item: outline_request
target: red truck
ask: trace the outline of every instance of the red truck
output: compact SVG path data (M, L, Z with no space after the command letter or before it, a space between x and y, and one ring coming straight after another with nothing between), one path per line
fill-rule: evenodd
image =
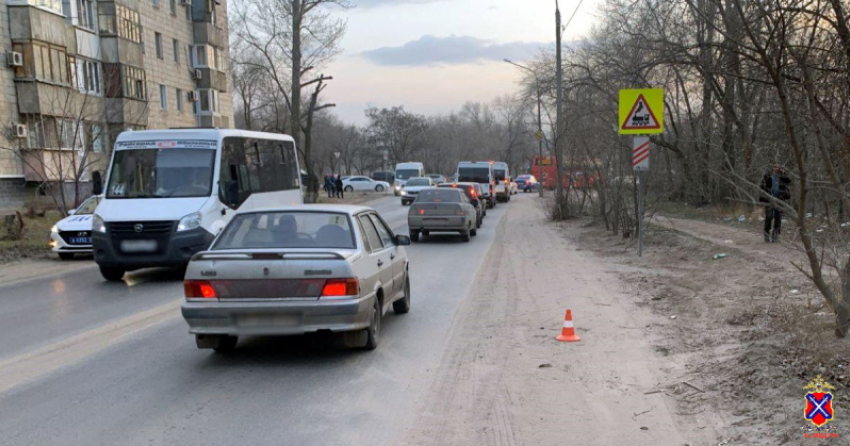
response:
M557 173L555 156L543 156L542 165L538 161L539 157L535 157L531 172L546 189L555 189L557 184ZM564 172L564 187L581 188L594 186L596 182L600 180L599 175L595 173L589 173L579 169L567 167ZM572 184L570 184L572 176Z

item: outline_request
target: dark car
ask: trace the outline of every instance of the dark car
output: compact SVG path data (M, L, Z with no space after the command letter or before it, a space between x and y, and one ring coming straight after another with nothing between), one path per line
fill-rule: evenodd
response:
M394 185L395 177L394 173L390 171L377 171L372 173L371 179L378 181L383 181L389 183L391 186Z
M437 186L441 188L445 187L458 188L464 191L467 197L475 208L477 217L476 220L476 228L480 228L483 222L483 219L486 214L486 204L482 202L481 198L480 187L479 183L444 183Z
M532 175L520 175L514 180L517 184L518 188L523 190L523 192L535 191L539 185L537 179Z

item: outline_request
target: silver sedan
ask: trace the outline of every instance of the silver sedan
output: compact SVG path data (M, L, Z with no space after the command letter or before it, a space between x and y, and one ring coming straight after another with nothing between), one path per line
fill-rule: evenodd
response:
M186 300L181 309L199 348L212 348L218 351L227 351L235 348L239 335L290 335L321 331L344 332L347 344L373 349L378 345L382 318L391 306L396 314L406 314L410 308L409 266L405 248L411 242L407 236L396 235L373 209L360 206L328 205L309 205L238 213L216 239L209 250L197 254L188 265L184 284Z

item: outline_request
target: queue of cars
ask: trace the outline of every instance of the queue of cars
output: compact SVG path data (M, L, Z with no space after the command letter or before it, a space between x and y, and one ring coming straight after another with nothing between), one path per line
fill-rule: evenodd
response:
M305 205L295 143L288 136L231 130L196 129L128 132L118 135L104 188L52 228L49 245L65 260L79 253L92 252L105 280L120 281L126 271L152 266L185 266L183 316L198 347L224 352L235 349L240 336L299 334L317 332L342 333L347 345L375 349L379 342L383 317L391 308L396 315L408 313L411 305L410 267L405 247L434 232L457 232L465 243L476 235L489 208L496 206L496 180L492 163L459 163L455 184L438 174L425 175L422 163L399 164L394 174L403 204L412 204L408 213L409 236L396 235L376 211L366 206L330 205ZM389 182L353 175L342 180L346 191L389 191ZM249 154L259 154L259 162L250 160Z

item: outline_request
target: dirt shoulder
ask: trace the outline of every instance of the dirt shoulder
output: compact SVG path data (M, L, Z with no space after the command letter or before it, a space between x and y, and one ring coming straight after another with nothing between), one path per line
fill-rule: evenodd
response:
M559 227L547 221L536 197L515 198L498 229L498 242L493 245L476 278L477 283L455 314L447 349L427 394L418 404L417 415L397 445L652 445L717 444L719 437L711 427L718 424L711 413L681 414L674 396L685 363L671 364L671 359L655 349L647 334L657 331L665 320L636 305L632 295L617 275L624 270L608 260L579 247L575 241L565 238ZM572 309L581 343L557 343L566 308Z
M791 263L805 260L792 241L785 244L765 244L757 229L701 221L662 217L654 219L648 230L644 258L638 259L634 240L627 240L585 223L572 223L565 232L583 246L596 252L617 270L632 299L637 305L663 317L662 322L650 337L654 350L664 356L667 370L676 378L667 383L664 391L674 399L680 413L702 414L715 413L712 427L727 444L751 445L818 444L847 444L848 430L841 431L842 438L822 440L804 437L804 428L812 426L802 418L805 404L803 387L820 374L834 386L836 413L845 413L849 402L847 341L833 338L834 319L816 291ZM837 417L833 425L840 429L850 426L843 418ZM725 258L714 260L716 254L727 254Z

